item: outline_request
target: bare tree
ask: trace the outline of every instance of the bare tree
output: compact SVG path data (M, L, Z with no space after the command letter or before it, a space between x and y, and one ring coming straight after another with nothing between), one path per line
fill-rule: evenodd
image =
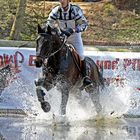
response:
M21 33L24 22L24 17L26 8L26 4L27 0L19 0L18 6L15 19L13 23L13 24L10 34L10 39L15 40L19 40L20 38L20 33Z

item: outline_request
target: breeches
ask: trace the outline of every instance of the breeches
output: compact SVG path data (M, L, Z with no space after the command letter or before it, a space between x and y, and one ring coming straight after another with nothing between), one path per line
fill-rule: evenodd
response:
M74 35L73 37L73 35L69 37L67 41L67 43L72 44L76 50L79 55L82 61L83 59L84 61L84 52L83 43L81 37L78 36L78 37Z

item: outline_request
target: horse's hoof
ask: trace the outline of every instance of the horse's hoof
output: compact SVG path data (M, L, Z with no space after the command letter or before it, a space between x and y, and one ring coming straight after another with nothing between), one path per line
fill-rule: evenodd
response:
M49 112L51 108L50 104L47 102L41 102L41 108L42 108L44 112Z
M85 77L83 81L83 85L85 86L89 86L91 83L92 85L92 81L89 77Z
M58 126L70 126L70 124L67 117L65 116L67 115L62 115L60 116L56 116L54 117L54 121L57 127Z

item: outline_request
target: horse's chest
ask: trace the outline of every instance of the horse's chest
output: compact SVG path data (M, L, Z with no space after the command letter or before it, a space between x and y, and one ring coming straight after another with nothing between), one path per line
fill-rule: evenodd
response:
M71 61L69 56L70 56L69 52L63 52L61 53L60 66L60 72L63 73L67 72L69 68L70 64Z

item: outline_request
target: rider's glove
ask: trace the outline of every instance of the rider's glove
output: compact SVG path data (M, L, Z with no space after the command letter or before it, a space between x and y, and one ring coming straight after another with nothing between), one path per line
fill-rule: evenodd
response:
M68 37L75 32L74 31L72 28L68 28L65 30L61 30L62 34L62 35L66 35Z

